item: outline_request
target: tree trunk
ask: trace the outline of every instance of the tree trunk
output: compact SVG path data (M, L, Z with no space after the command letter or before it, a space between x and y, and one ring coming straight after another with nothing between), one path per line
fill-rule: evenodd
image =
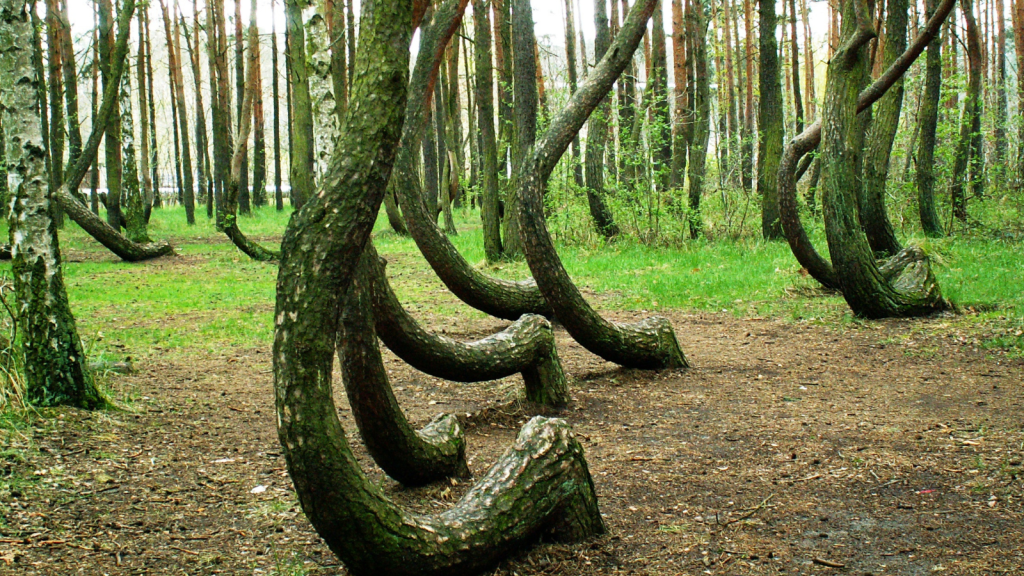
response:
M428 94L443 57L443 45L431 50L432 42L439 42L443 39L436 36L428 38L424 33L409 86L409 107L406 111L401 144L393 175L394 189L410 232L427 261L438 276L455 295L471 306L493 316L505 319L514 320L527 313L550 315L550 308L532 280L512 282L487 276L469 264L450 241L435 225L436 212L429 211L421 195L421 186L416 163L420 148L419 143L427 126Z
M29 14L31 4L22 0L1 0L0 5L0 28L6 41L0 52L0 69L5 70L5 81L0 84L0 103L2 107L4 136L7 147L4 160L14 196L9 222L13 261L12 266L24 357L26 394L30 403L42 406L70 405L88 409L100 407L106 403L97 390L85 363L85 353L70 307L61 270L61 255L53 216L55 205L45 172L46 155L37 107L46 105L38 100L38 81L32 64L33 24ZM131 0L126 0L126 8L135 9Z
M262 207L267 205L266 186L266 148L265 123L260 42L257 38L253 48L255 52L254 61L253 84L250 89L254 91L253 114L253 174L251 199L254 206ZM253 0L251 11L251 26L256 27L257 11L256 0Z
M805 62L806 72L805 76L806 86L805 96L806 108L805 117L809 119L815 118L816 110L816 105L814 71L815 67L814 54L811 40L813 36L810 25L809 12L807 8L807 0L800 0L805 42L804 46L805 54Z
M871 318L922 315L949 308L931 271L928 258L919 248L913 247L897 256L890 264L879 269L859 221L857 192L858 178L854 148L861 139L859 122L857 118L859 87L869 65L866 45L875 35L864 0L844 0L840 46L829 65L822 136L822 204L829 250L844 297L855 314Z
M784 114L776 36L777 20L774 0L758 0L760 33L759 38L759 80L757 188L762 201L762 235L767 240L780 239L784 236L780 219L778 191L778 170L783 146Z
M982 106L981 85L982 81L981 58L981 48L978 28L973 12L973 0L961 0L961 9L964 15L966 26L968 66L968 82L964 106L960 124L960 129L951 188L951 200L953 217L965 225L967 221L967 209L966 186L978 181L981 177L981 153L980 146L976 144L976 137L980 137Z
M929 45L926 60L926 77L919 121L921 126L916 154L918 201L921 223L924 233L930 237L938 237L943 235L943 228L935 207L934 190L935 175L934 170L934 156L938 118L938 110L941 93L942 69L941 60L942 40L937 36ZM928 0L926 9L929 19L933 14L937 0Z
M493 11L495 66L498 73L497 85L498 103L498 161L499 189L504 184L507 189L507 177L510 152L514 144L513 73L513 63L510 12L509 8L511 0L491 0ZM506 202L508 194L504 194Z
M572 0L565 0L564 6L565 26L566 64L570 95L576 92L578 85L578 79L576 45L575 18L572 4ZM581 162L580 141L577 135L571 146L571 169L575 186L579 189L584 188L583 166Z
M116 230L120 230L124 223L120 205L122 170L120 135L121 125L119 107L116 102L106 127L105 150L105 159L107 198L106 202L107 222ZM100 0L99 17L99 62L104 94L112 80L110 74L113 45L113 9L111 0Z
M137 60L138 96L141 126L140 134L141 152L141 164L140 169L142 181L143 213L143 224L148 224L151 213L154 195L154 185L150 168L150 131L156 128L150 124L148 110L148 93L146 79L146 68L145 64L147 60L145 37L146 33L146 21L145 12L149 7L142 7L139 12L139 55Z
M723 12L724 18L721 22L724 34L725 69L727 92L726 109L728 124L728 131L725 144L734 152L736 151L736 137L741 132L739 118L742 107L737 111L738 101L736 94L736 81L734 71L733 57L734 51L730 22L734 23L730 8L732 0L723 0ZM728 162L724 162L719 171L726 171L728 175L726 182L731 184L736 181L733 166Z
M804 128L804 109L801 89L799 56L800 52L799 45L797 27L796 7L795 0L789 0L789 7L790 29L792 41L791 48L791 55L792 85L794 106L796 133L802 132ZM810 36L805 38L808 43L811 41Z
M894 256L902 247L896 236L886 210L885 196L889 175L890 156L897 132L904 94L903 80L899 79L886 93L875 107L864 150L863 167L863 195L860 207L860 220L873 251L885 256ZM906 50L908 0L888 0L885 25L886 33L881 64L887 68Z
M684 367L688 365L679 347L670 323L663 318L651 318L635 324L614 324L603 319L586 301L568 276L554 248L545 223L542 191L545 182L575 134L607 95L635 51L658 0L643 0L631 9L618 37L568 105L553 118L547 131L538 143L533 154L519 175L522 210L521 215L528 263L541 289L560 321L577 341L587 349L605 359L625 366L650 369Z
M652 19L652 75L649 79L651 86L652 129L650 133L652 150L652 168L655 174L656 189L665 194L671 185L672 159L672 129L668 85L666 40L662 2L658 1ZM594 57L599 60L603 57L604 51Z
M700 204L705 176L707 151L710 130L711 100L708 72L707 43L708 22L705 17L702 0L690 0L692 4L688 16L691 33L691 48L695 70L695 102L692 126L693 130L689 153L690 159L688 176L689 180L689 226L691 238L697 238L702 232L703 227L700 214Z
M272 30L271 38L272 72L273 125L274 169L275 203L276 211L283 211L284 206L283 201L282 181L280 119L279 72L276 24L276 18L271 18ZM271 4L273 10L274 4L273 0Z
M305 64L306 58L305 36L302 24L302 12L300 0L285 0L286 16L286 27L288 34L288 43L286 47L286 57L289 61L291 74L289 80L291 88L292 122L290 145L290 167L291 203L295 209L300 209L308 198L302 194L312 194L314 189L313 184L314 165L313 158L313 120L308 77Z
M536 139L537 123L538 88L535 80L537 64L534 49L534 26L531 6L529 0L509 0L512 5L512 29L513 47L515 144L513 150L513 171L505 201L504 234L503 252L506 258L520 259L523 255L523 241L520 228L519 203L515 178L521 165L532 150Z
M59 22L57 0L46 0L47 73L47 82L50 112L49 132L50 178L50 186L55 190L63 183L65 140L65 124L63 103L64 85L62 54L60 47L61 42L60 38L61 34ZM59 227L63 226L63 216L58 210L53 216Z
M69 153L68 165L73 165L81 153L82 141L79 115L78 92L78 85L79 81L68 13L67 0L59 0L59 10L56 16L58 28L64 87L64 95L67 112L68 143Z
M125 228L126 236L132 241L138 243L151 243L146 229L144 192L140 189L140 183L136 155L131 93L132 91L130 70L121 77L120 100L123 170L122 178L123 198L125 205Z
M743 188L749 191L752 187L753 175L754 108L754 99L753 95L754 79L753 11L752 0L744 0L745 24L745 51L746 73L744 127L742 138L742 162L741 171ZM770 38L774 39L774 31Z
M531 402L556 407L564 406L569 400L567 384L558 355L553 331L549 322L540 315L526 314L503 331L475 342L464 343L423 329L405 310L390 287L384 268L385 262L377 256L371 243L366 247L372 258L372 302L377 334L391 351L416 369L436 377L459 382L474 382L494 380L521 373L524 380L526 399Z
M254 15L249 28L248 77L241 82L243 90L242 106L239 111L241 122L238 127L230 168L229 180L225 190L223 226L226 234L240 251L257 261L277 261L280 255L259 245L258 243L247 238L237 224L241 183L247 149L247 143L252 125L255 96L258 85L257 79L258 71L258 29ZM251 14L256 15L256 9Z
M451 414L440 414L421 430L414 430L406 419L393 393L378 345L370 302L371 282L370 259L376 257L368 251L363 254L345 300L337 341L337 352L340 360L342 377L354 419L369 453L385 473L406 486L420 486L455 476L466 477L470 475L466 459L464 433L457 418Z
M995 0L995 18L996 32L995 61L995 108L993 132L996 170L996 182L1001 185L1006 174L1006 156L1007 144L1006 135L1007 113L1008 106L1006 84L1006 48L1005 13L1003 0Z
M159 162L156 126L154 80L152 61L152 46L148 6L143 12L145 22L144 37L143 42L146 48L146 70L148 97L148 106L149 124L151 128L149 135L150 141L149 147L150 157L149 166L151 173L151 178L154 183L154 191L152 208L162 208L162 199L160 191Z
M690 144L687 140L684 128L684 119L687 115L687 68L686 63L688 42L689 38L685 31L683 4L682 0L671 0L672 20L673 70L674 78L672 132L672 161L670 185L674 188L683 188L687 159L687 154Z
M174 81L175 99L178 104L178 117L182 158L183 192L183 202L186 214L187 224L195 225L195 193L189 137L187 108L184 93L184 83L182 69L180 42L180 27L175 19L173 48L174 58L169 60L172 68Z
M213 205L212 180L210 176L210 168L208 150L208 139L202 93L202 83L200 57L200 41L198 19L198 8L196 8L191 41L187 28L184 35L189 53L194 82L196 115L194 132L195 136L196 158L196 167L199 197L201 201L205 198L207 215L208 219L213 217ZM184 28L183 15L181 19Z
M92 66L92 87L91 118L97 118L100 104L99 75L99 63L98 14L92 36L94 48L93 53L94 56ZM100 176L99 163L97 159L92 165L90 171L90 195L89 204L93 213L99 215L99 190Z
M243 121L242 112L246 77L242 18L241 17L241 0L235 0L234 22L235 30L235 73L236 123L235 128L239 132ZM243 154L239 177L238 200L238 212L244 215L251 214L251 197L250 193L248 143L246 139L243 144Z
M610 103L603 99L589 120L585 158L586 192L591 215L599 232L606 238L613 238L621 232L613 216L605 201L604 176L604 156L608 131L608 117L610 110ZM595 0L595 25L597 32L595 43L595 59L599 60L603 58L609 46L609 28L605 0Z
M330 165L323 194L311 197L315 205L293 217L285 234L277 302L274 354L275 390L279 435L300 504L312 524L353 575L459 575L475 573L553 527L557 537L578 539L603 531L592 483L580 447L562 421L535 419L525 427L517 442L455 507L434 517L406 512L393 504L363 475L346 441L331 394L335 337L338 333L341 301L351 284L355 268L373 226L398 147L407 92L409 45L412 34L410 2L379 0L364 3L350 110L360 107L360 114L348 114L345 134ZM372 171L361 169L369 164L378 168Z
M473 0L474 30L475 43L474 50L476 81L475 91L480 138L481 168L480 208L485 256L489 263L498 262L502 257L497 166L497 147L494 126L492 63L490 26L488 19L488 5L486 0ZM574 78L574 69L571 68L570 79Z

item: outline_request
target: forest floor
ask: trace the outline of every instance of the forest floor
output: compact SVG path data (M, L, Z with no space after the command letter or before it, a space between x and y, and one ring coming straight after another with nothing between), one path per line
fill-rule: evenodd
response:
M584 445L608 528L606 536L575 545L542 543L496 566L493 575L872 574L1020 574L1024 563L1024 388L1024 361L1005 350L985 348L958 316L872 322L828 322L729 313L658 311L671 320L693 368L655 372L621 369L586 352L558 326L558 351L571 382L572 405L562 413ZM135 356L136 373L104 376L104 387L122 408L92 413L70 409L45 410L0 421L0 574L223 574L338 575L347 573L315 533L297 503L276 436L269 341L247 346L216 344L197 338L168 349L125 350ZM441 410L465 418L471 471L479 478L508 446L531 413L518 399L521 378L469 385L446 382L415 371L386 351L385 358L397 397L412 421L420 425ZM340 384L335 404L366 475L396 501L425 512L445 509L467 489L469 481L407 490L383 475L362 447ZM430 326L467 341L489 334L508 324L475 316L418 314ZM126 271L134 281L149 273L182 278L195 274L196 256L176 256ZM132 319L107 313L84 321L91 333L113 332ZM205 322L193 314L171 312L160 318L163 329ZM641 318L643 312L609 310L602 295L591 295L607 316L624 322ZM435 290L437 305L456 306L450 294ZM70 259L90 259L95 252L70 250ZM272 298L254 312L270 315ZM417 282L417 272L401 281Z

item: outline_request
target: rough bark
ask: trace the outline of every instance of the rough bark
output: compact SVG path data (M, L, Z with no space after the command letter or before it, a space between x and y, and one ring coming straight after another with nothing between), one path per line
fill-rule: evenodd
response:
M276 18L272 18L271 50L272 62L271 66L272 72L273 126L272 130L273 136L273 150L275 198L275 209L282 212L284 207L283 201L282 178L280 119L279 72ZM272 10L275 3L272 1Z
M474 0L473 5L475 45L474 50L476 81L475 91L480 139L481 168L480 208L485 256L488 262L498 262L502 256L502 251L497 166L497 146L494 125L493 81L490 24L488 19L489 3L484 0ZM574 77L570 71L570 78Z
M254 46L255 51L254 62L253 82L250 88L254 93L253 110L253 151L252 155L253 167L252 191L251 196L252 204L256 207L262 207L267 205L266 184L266 150L265 117L263 95L263 88L260 41L257 36ZM250 11L252 28L257 26L257 0L254 0Z
M121 135L123 167L122 180L125 234L131 241L139 243L151 243L146 229L144 192L140 188L140 181L136 155L132 100L131 99L131 72L122 74L120 91Z
M710 131L711 101L706 40L707 36L708 22L705 16L702 0L690 0L692 3L688 18L692 38L691 49L695 71L694 84L694 117L691 125L692 133L689 151L689 228L691 238L697 238L702 232L703 225L700 214L700 203L703 191L706 169L706 161Z
M454 294L469 305L493 316L505 319L514 320L527 313L550 315L550 309L533 280L512 282L487 276L469 264L450 241L438 228L434 220L436 213L431 213L422 198L416 162L420 147L418 143L426 130L429 98L443 54L445 39L440 31L444 21L437 12L434 17L436 23L424 30L412 78L409 84L409 95L401 144L393 175L395 191L410 233L434 271Z
M114 107L106 126L107 130L104 142L105 147L104 151L107 195L106 199L107 221L116 231L123 227L123 218L120 205L122 164L121 157L120 131L121 127L119 107L115 97ZM111 0L100 0L99 9L99 53L100 71L104 94L113 81L111 73L113 44L113 9Z
M619 234L620 230L605 200L604 173L604 156L607 143L610 107L609 99L604 98L589 119L585 157L586 193L590 212L598 231L606 238L613 238ZM599 60L604 57L609 45L609 27L605 0L595 0L595 25L597 32L595 43L595 59Z
M370 260L375 257L368 249L361 259L344 304L337 346L343 380L353 417L370 455L386 474L406 486L421 486L450 477L466 477L470 475L466 459L464 434L457 418L451 414L440 414L420 430L414 430L405 417L393 393L379 347L370 302L371 281Z
M523 255L523 239L521 235L515 177L519 168L530 153L536 140L537 126L538 89L535 79L537 64L534 49L534 26L531 6L529 0L510 0L512 7L513 70L514 78L514 125L515 140L512 157L512 174L505 200L503 257L513 259L521 259Z
M668 75L666 41L662 2L657 2L652 18L651 39L652 46L651 53L652 57L651 68L652 75L649 79L651 90L651 114L652 122L650 134L655 185L658 191L666 192L671 184L672 158L672 124L670 114L670 97L668 87ZM598 60L603 57L603 53L594 55Z
M314 169L313 138L313 117L308 76L305 64L306 58L305 35L302 23L302 12L300 0L285 0L286 18L286 29L288 33L288 42L286 46L286 56L290 64L290 76L288 80L292 90L291 104L292 108L290 148L290 164L291 204L296 209L300 209L307 199L303 194L312 193Z
M820 119L787 144L779 169L780 203L786 237L796 257L813 277L827 287L839 287L839 281L830 264L815 251L801 224L796 206L796 169L802 157L818 146L822 139L822 123ZM943 0L914 41L874 82L857 95L856 109L858 113L866 109L883 96L886 92L906 71L926 48L937 36L944 21L955 5L955 0ZM820 158L815 163L820 171Z
M193 75L195 98L195 127L193 131L195 135L196 167L198 197L201 202L205 198L207 219L213 218L213 187L210 172L208 137L202 91L202 83L200 57L200 41L198 19L198 8L196 8L195 16L191 40L187 28L184 36L190 56L191 68ZM184 28L184 19L182 15L181 22Z
M74 164L81 153L82 140L79 116L78 91L78 85L79 81L68 13L67 0L60 0L59 5L59 11L57 15L57 24L60 31L60 48L64 86L64 95L67 112L68 142L69 155L68 164Z
M0 86L0 102L6 146L4 161L13 198L9 232L12 249L12 270L15 286L24 360L26 395L30 403L43 406L68 405L91 409L105 405L86 367L85 354L69 304L63 278L61 256L54 217L55 205L46 178L46 154L37 107L46 105L38 100L38 80L32 63L33 41L33 25L29 13L31 4L22 0L3 0L0 4L0 66L4 79Z
M993 133L996 170L996 176L1000 181L1005 177L1007 140L1006 131L1008 103L1006 85L1006 55L1005 11L1003 0L995 0L995 23L996 27L994 80L996 95Z
M744 0L745 45L745 107L741 149L742 156L741 165L741 180L743 188L749 191L752 187L753 174L754 106L754 99L753 95L754 81L753 11L752 0Z
M371 256L372 286L372 302L377 333L389 349L416 369L436 377L459 382L474 382L500 379L520 372L524 378L526 399L532 402L557 407L565 405L569 399L567 384L557 352L553 331L549 322L541 316L529 314L523 316L505 330L478 341L465 343L425 330L405 310L390 287L384 268L385 263L377 255L371 244L366 249Z
M792 88L793 94L796 129L796 133L802 132L804 128L804 111L800 77L800 69L799 58L800 50L797 29L796 5L795 0L789 0L789 18L791 37L791 56ZM810 41L810 36L806 37L808 44Z
M896 236L886 210L885 197L889 171L890 157L898 126L904 95L904 87L902 77L886 93L874 108L863 156L863 193L860 207L860 219L873 251L886 256L893 256L903 248ZM886 13L885 36L881 66L888 67L907 49L908 0L889 0Z
M140 126L140 141L141 147L140 154L141 164L139 170L142 178L143 212L143 224L148 224L154 197L154 183L150 169L150 131L156 128L149 123L148 104L148 93L146 79L146 68L145 64L147 59L145 38L146 32L145 6L138 13L139 33L140 39L138 57L136 65L139 90L138 94Z
M961 0L961 8L966 24L968 67L968 82L963 111L961 117L957 151L954 163L953 181L951 187L951 200L953 217L963 223L967 223L967 199L966 190L968 183L973 185L981 179L981 151L975 140L980 137L982 108L982 60L980 36L977 23L973 13L973 0Z
M926 59L925 83L920 112L920 130L916 153L916 173L919 214L923 231L927 236L936 237L944 235L942 224L935 207L934 188L935 184L934 159L939 103L941 95L942 69L941 59L942 39L937 36L928 47ZM930 18L934 13L936 0L928 0L926 10Z
M50 112L49 134L50 176L51 188L56 189L62 184L64 169L65 135L65 121L63 104L64 80L62 69L67 65L62 62L63 54L60 49L61 33L59 22L57 0L46 0L47 74L47 82ZM58 227L62 225L63 215L57 214Z
M243 121L242 112L246 88L246 78L243 24L241 14L241 0L235 0L234 4L235 52L235 95L236 121L235 130L240 134ZM235 144L237 149L238 140L242 140L244 148L239 175L239 182L237 192L237 211L243 214L251 214L251 202L249 172L248 135L244 140L239 136Z
M252 125L255 96L257 90L258 60L258 29L254 17L248 32L248 40L249 46L247 58L248 78L242 81L242 106L239 111L241 122L238 127L228 183L225 190L223 227L226 234L232 241L236 247L251 258L258 261L276 261L281 256L276 252L267 249L245 236L238 226L238 219L240 192L247 153L247 142Z
M564 10L567 77L569 84L570 95L577 91L578 80L576 46L575 19L571 0L565 0ZM582 189L584 186L583 167L581 160L579 135L572 141L571 150L572 173L576 187Z
M532 155L519 176L523 227L528 262L537 282L559 320L579 343L592 352L608 360L625 366L641 368L674 368L688 365L678 344L670 323L665 318L651 318L635 324L614 324L602 318L586 301L572 282L557 255L545 223L542 191L545 182L575 134L610 91L616 79L628 63L642 37L657 0L643 0L632 8L617 38L603 58L565 108L553 117L548 129L538 142Z
M780 219L778 191L778 171L783 147L784 113L776 35L777 19L775 11L775 0L759 0L759 85L758 128L757 188L762 201L762 237L769 240L781 239L784 235Z
M893 273L885 266L878 266L859 221L857 192L858 178L854 147L861 141L858 114L861 79L870 65L866 47L875 34L864 0L844 0L840 47L830 62L826 88L822 143L822 206L830 254L843 295L855 314L871 318L923 315L948 308L949 304L942 297L926 256L918 249L896 257L905 257L913 263Z
M162 198L160 192L159 164L158 145L156 133L156 123L154 89L154 78L152 62L152 46L148 8L142 12L145 21L144 36L143 42L146 47L146 70L148 97L148 112L151 129L149 134L150 140L149 147L150 159L149 166L151 173L151 178L155 186L152 208L160 208L162 204Z
M524 428L516 443L470 492L449 511L431 516L410 513L394 505L363 475L347 443L332 398L332 367L341 301L352 282L354 270L374 224L399 143L407 90L411 8L408 2L380 0L363 3L355 78L343 139L334 154L321 193L311 197L311 205L292 218L283 240L283 258L279 274L274 352L275 390L279 435L299 501L314 527L351 572L357 576L456 575L476 573L552 527L561 538L581 538L603 531L592 483L579 445L561 420L534 419Z

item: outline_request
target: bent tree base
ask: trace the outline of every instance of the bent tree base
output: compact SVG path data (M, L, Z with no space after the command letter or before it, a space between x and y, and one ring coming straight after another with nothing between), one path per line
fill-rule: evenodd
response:
M465 343L426 330L404 309L391 288L385 272L385 261L377 255L372 243L367 245L366 262L360 264L367 266L371 275L372 303L376 330L381 339L391 351L418 370L439 378L462 382L475 382L500 379L520 372L524 378L526 399L531 402L554 407L564 406L569 400L568 387L558 354L551 325L543 316L529 314L522 317L506 329L478 341Z
M371 255L365 252L349 291L342 317L342 328L339 334L338 350L341 361L342 376L354 418L369 452L375 461L390 476L406 486L420 486L452 476L466 477L470 474L466 463L464 435L457 419L451 415L440 415L420 431L414 430L406 419L393 393L377 342L369 300Z
M123 235L94 213L71 194L66 187L64 185L56 191L57 200L60 206L71 219L96 240L124 261L131 262L137 262L168 255L175 254L172 246L165 241L142 244L134 242Z

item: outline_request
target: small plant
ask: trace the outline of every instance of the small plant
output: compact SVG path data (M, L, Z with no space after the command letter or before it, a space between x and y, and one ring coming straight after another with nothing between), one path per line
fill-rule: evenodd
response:
M25 384L23 375L22 356L17 347L18 328L16 315L7 298L14 290L13 283L5 273L0 279L0 303L6 312L6 316L0 319L0 412L25 407Z

